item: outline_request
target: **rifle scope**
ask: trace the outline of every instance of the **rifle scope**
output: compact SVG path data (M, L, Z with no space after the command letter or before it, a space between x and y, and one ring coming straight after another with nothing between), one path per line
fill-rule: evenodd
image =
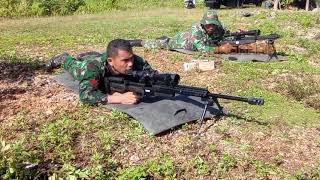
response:
M132 71L127 74L127 75L132 77L138 80L139 82L147 84L156 84L161 85L174 86L178 85L180 80L180 76L178 74L170 73L158 73L158 71Z
M230 32L225 35L227 37L232 36L236 37L249 36L259 36L261 33L262 32L258 29L254 29L256 30L252 30L240 32Z

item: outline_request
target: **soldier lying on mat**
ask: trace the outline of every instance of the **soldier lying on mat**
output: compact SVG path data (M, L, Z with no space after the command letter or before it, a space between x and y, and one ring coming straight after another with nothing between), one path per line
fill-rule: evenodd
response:
M63 64L64 69L68 71L72 75L74 79L79 81L79 92L81 101L93 105L100 103L103 104L109 103L128 104L134 104L138 102L139 96L132 92L118 93L120 92L110 92L108 85L104 83L104 77L125 74L132 70L140 71L145 70L153 70L151 66L142 58L134 54L131 46L128 41L121 39L115 39L109 43L105 53L101 54L97 52L91 52L80 54L76 59L67 53L65 53L56 56L50 59L47 65L47 70L51 70Z

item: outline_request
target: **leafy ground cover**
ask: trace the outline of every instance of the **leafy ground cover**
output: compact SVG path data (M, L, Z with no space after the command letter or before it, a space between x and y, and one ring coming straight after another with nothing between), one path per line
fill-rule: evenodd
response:
M320 15L313 12L283 11L272 13L273 17L269 18L263 9L248 8L237 10L221 9L219 14L226 27L231 30L242 28L250 29L259 28L264 33L276 32L284 36L276 42L277 50L290 56L288 61L265 63L245 63L224 61L215 70L208 72L183 72L182 64L194 58L202 58L215 59L211 57L186 55L162 50L148 51L141 48L135 48L136 53L144 57L156 68L162 71L176 72L181 75L183 84L207 87L212 91L245 96L260 96L265 98L266 104L260 107L250 106L239 102L222 101L224 106L229 109L231 115L206 121L203 127L204 132L199 138L194 135L198 128L198 124L192 123L181 126L160 136L150 136L137 121L120 112L99 107L92 107L81 104L76 95L53 81L50 74L44 71L43 64L53 55L66 51L74 55L89 50L104 51L106 44L114 38L155 38L164 35L173 36L175 32L187 30L191 23L200 20L204 9L171 9L167 8L138 11L115 11L103 14L56 17L12 19L1 19L0 24L0 93L0 149L0 169L1 179L61 177L70 179L81 178L114 179L202 179L318 179L320 175L320 124L319 103L320 91L319 86L320 64ZM244 12L251 12L255 16L247 17L240 16ZM58 70L53 73L62 72Z

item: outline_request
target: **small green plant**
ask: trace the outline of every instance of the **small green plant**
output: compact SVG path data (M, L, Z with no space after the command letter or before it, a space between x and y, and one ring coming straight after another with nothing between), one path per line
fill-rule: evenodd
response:
M40 173L37 169L31 169L25 168L29 165L32 164L37 165L39 161L38 152L36 151L28 151L25 147L25 142L24 140L11 144L6 143L3 139L0 142L0 178L3 179L28 179L34 177Z
M273 165L269 164L259 160L252 160L251 163L255 168L257 172L260 176L265 177L269 175L269 174L273 174L278 172L277 168Z
M198 176L199 175L206 175L210 174L210 168L208 164L201 156L197 155L193 160L194 167L196 168Z
M223 154L218 164L218 167L220 172L224 172L224 173L228 171L230 170L228 169L235 168L237 164L237 158L234 156L230 154Z
M116 142L114 137L110 134L108 132L102 131L99 136L101 140L104 151L109 152L111 152L112 148L115 144Z
M54 153L52 158L56 158L64 162L68 162L73 159L75 158L72 146L73 146L73 139L75 135L78 131L77 130L79 127L79 123L76 121L72 119L67 115L63 113L57 118L58 119L54 122L50 123L43 126L41 130L37 140L40 141L41 147L44 152L44 153L53 151Z
M242 144L240 147L241 150L245 152L249 152L253 150L253 147L249 144Z
M118 120L126 120L130 117L128 115L118 110L114 109L113 109L111 114L110 117L111 119Z
M222 126L223 125L219 125L215 127L215 132L219 134L227 134L229 130L228 127Z
M151 161L147 163L148 168L149 166L149 171L150 171L159 175L165 178L166 179L175 179L177 175L176 168L173 160L171 156L169 155L165 155L161 157L159 161Z
M209 152L212 153L216 153L217 151L217 145L215 144L208 144Z
M295 173L294 177L298 180L305 180L309 179L308 176L308 174L300 170L299 171Z
M120 175L115 179L120 180L125 180L129 179L138 180L142 180L146 178L148 174L147 172L147 168L143 165L139 165L141 166L134 166L129 168L125 168L120 171Z
M284 155L280 154L279 154L273 159L276 165L280 165L284 163Z

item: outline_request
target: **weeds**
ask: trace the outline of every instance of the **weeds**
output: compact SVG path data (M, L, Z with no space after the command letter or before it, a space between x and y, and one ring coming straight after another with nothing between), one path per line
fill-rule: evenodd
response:
M13 179L30 178L35 177L41 173L36 170L32 169L28 169L28 165L33 164L37 164L39 161L39 152L35 151L30 151L25 148L25 141L20 141L13 144L9 144L2 140L1 139L0 152L0 175L1 179Z
M195 169L196 169L197 174L202 176L204 175L208 175L210 172L210 168L208 164L201 156L197 155L194 159L193 161Z
M237 158L234 156L230 154L222 154L222 156L218 164L219 172L224 173L228 172L231 168L235 168L237 164Z
M315 108L319 108L319 100L318 102L320 92L320 88L318 85L319 83L317 78L309 74L305 74L296 77L291 75L286 76L284 82L279 82L278 87L278 91L282 93L286 93L291 97L292 97L298 101L302 101L306 103L308 105Z

